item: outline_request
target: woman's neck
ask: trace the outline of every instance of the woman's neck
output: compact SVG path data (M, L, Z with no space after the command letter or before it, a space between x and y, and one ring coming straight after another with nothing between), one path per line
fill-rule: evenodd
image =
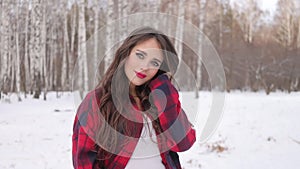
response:
M133 98L139 110L142 110L142 108L140 100L138 96L137 97L136 86L132 84L130 84L129 89L129 93Z

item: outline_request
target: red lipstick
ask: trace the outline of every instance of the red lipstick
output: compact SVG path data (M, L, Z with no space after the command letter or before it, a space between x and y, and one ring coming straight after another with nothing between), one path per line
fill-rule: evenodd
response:
M136 76L139 78L143 79L147 76L145 74L138 72L136 72Z

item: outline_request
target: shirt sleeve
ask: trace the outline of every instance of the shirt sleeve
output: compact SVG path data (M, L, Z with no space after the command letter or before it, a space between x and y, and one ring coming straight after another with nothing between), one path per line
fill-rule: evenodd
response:
M173 151L178 152L184 151L190 148L196 140L196 134L184 111L181 107L181 104L179 100L179 96L178 92L169 79L168 76L163 74L157 77L157 78L150 82L149 86L151 90L152 100L153 103L157 109L158 113L158 117L160 122L163 134L166 136L167 140L166 144L167 148Z
M91 96L87 96L83 101L79 107L76 114L73 127L72 144L72 155L73 165L75 169L92 169L96 159L97 153L95 149L95 143L94 141L92 132L95 127L94 123L92 119L92 107L90 102L94 101L89 97Z

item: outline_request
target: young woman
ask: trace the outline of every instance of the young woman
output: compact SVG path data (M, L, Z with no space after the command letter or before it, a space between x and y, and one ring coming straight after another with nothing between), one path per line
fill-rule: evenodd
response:
M156 30L149 27L144 27L135 30L125 39L123 43L116 52L113 61L96 89L88 93L78 108L74 123L72 141L73 166L77 169L92 169L96 168L115 169L135 169L141 168L146 169L181 168L177 152L188 150L192 146L196 139L195 132L181 107L177 91L171 82L172 77L176 71L178 64L178 58L174 47L167 36Z

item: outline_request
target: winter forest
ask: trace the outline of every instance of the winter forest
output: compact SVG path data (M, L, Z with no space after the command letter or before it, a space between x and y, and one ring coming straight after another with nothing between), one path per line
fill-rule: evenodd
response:
M107 46L113 37L117 39L129 33L122 29L107 30L107 41L97 41L96 37L92 49L87 48L86 41L105 25L109 25L112 21L122 17L143 12L157 12L172 15L185 20L193 24L209 38L219 55L223 65L226 78L226 91L236 90L256 91L262 90L268 93L278 90L291 92L300 90L300 9L298 0L278 0L276 10L272 14L268 11L264 11L260 8L258 0L243 0L239 1L221 0L149 0L145 1L111 0L54 0L50 1L42 0L0 0L0 57L0 82L1 98L9 93L28 94L33 94L35 98L43 97L45 100L49 91L71 91L74 67L76 62L80 63L78 69L82 71L79 81L87 84L87 72L92 61L87 59L87 54L91 49L95 59L100 52L98 46ZM177 52L193 72L200 72L200 75L196 75L200 90L210 90L209 78L204 66L198 60L198 56L183 43L176 45ZM94 65L99 73L100 79L113 57L108 55L99 65ZM174 37L189 38L180 29L180 19L174 32ZM88 89L87 85L83 84L86 90Z
M262 4L268 0L96 0L0 0L0 153L0 169L73 169L72 156L72 137L74 120L80 100L77 90L81 94L94 88L112 61L114 49L118 48L122 41L130 32L127 25L151 25L155 28L160 26L164 28L163 33L167 32L176 49L178 56L190 70L193 77L187 76L186 72L179 70L178 83L182 83L179 90L181 104L191 122L196 128L197 140L189 151L179 152L182 169L218 169L222 168L235 169L298 169L300 165L300 116L299 112L300 88L300 0L277 0L273 10L263 8ZM220 88L214 87L209 67L204 59L211 56L207 52L208 47L204 42L209 42L222 63L226 84ZM169 17L144 17L146 13L161 14ZM198 36L189 28L191 25L205 36ZM139 19L124 20L128 15ZM217 67L214 61L212 68ZM223 91L217 93L215 89ZM197 81L197 87L193 86Z

